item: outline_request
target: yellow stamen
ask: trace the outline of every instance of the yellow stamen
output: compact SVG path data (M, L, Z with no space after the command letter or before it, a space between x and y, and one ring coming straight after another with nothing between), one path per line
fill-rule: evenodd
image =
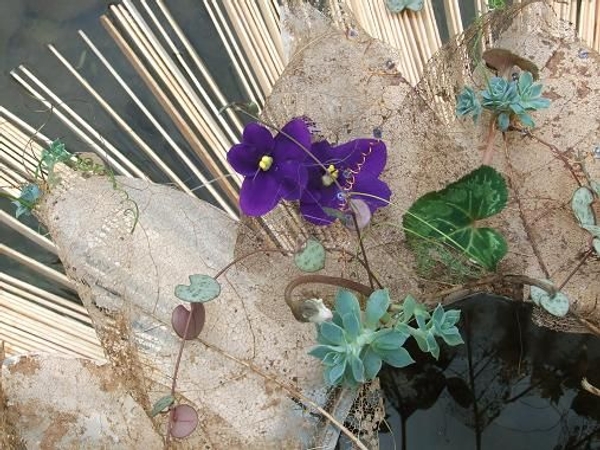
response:
M274 159L270 156L266 155L261 158L261 159L259 163L259 167L264 171L265 171L269 170L272 165Z
M327 173L322 176L322 181L323 185L327 187L334 183L337 179L339 175L339 170L334 167L334 165L330 165L327 169Z

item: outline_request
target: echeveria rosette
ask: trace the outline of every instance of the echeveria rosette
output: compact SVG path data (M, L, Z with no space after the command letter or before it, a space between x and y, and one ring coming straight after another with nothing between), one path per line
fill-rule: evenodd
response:
M382 289L374 292L368 299L365 313L361 312L358 300L352 293L342 290L337 293L332 322L322 322L318 327L318 345L311 350L310 354L322 360L325 370L325 378L329 385L346 385L353 386L374 379L381 368L383 361L395 367L404 367L414 362L409 353L402 347L409 335L393 328L381 328L380 320L386 313L390 302L388 290Z
M481 103L477 95L471 87L465 86L460 94L459 94L457 99L456 114L459 117L466 116L472 116L474 122L476 122L481 115L482 107Z
M505 78L499 77L492 77L489 81L486 89L481 93L482 99L481 104L484 108L494 111L498 116L497 120L499 128L503 131L507 130L510 123L510 114L514 112L513 108L518 105L519 99L516 83L512 81L508 82Z
M307 152L311 145L311 135L305 122L301 119L294 119L283 127L281 131L274 137L268 129L257 123L250 123L245 127L241 143L233 146L228 153L227 158L234 170L245 177L241 187L240 196L240 207L243 213L249 216L261 216L274 209L282 199L290 201L299 200L308 180L308 173L305 162L308 156Z
M314 158L307 160L308 178L308 183L305 190L300 199L300 210L305 219L312 223L319 225L328 225L336 220L336 216L331 214L329 210L346 211L348 207L348 199L361 200L368 206L371 214L379 208L387 205L392 194L386 183L379 179L387 160L387 151L384 142L374 139L357 139L334 147L328 141L323 141L313 144L311 151ZM321 163L316 163L315 159Z
M526 111L533 111L549 107L550 105L550 100L546 98L541 97L541 92L543 87L541 83L534 83L532 74L528 72L522 72L517 83L517 87L519 98L518 104L514 105L512 109L519 118L520 122L527 127L534 127L535 123Z

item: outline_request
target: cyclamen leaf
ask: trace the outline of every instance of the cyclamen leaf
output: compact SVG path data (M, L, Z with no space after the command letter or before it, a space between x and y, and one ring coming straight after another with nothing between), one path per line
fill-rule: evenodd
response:
M494 270L507 251L507 244L504 238L496 231L490 228L479 228L475 226L475 221L495 215L505 208L508 197L508 192L505 180L496 170L488 166L482 166L440 191L427 193L416 201L404 216L403 223L409 242L421 238L446 243L463 252L489 270Z
M390 301L388 289L379 289L372 293L369 298L366 304L364 326L373 330L377 328L380 320L387 311Z
M195 303L196 302L205 303L218 297L221 290L220 284L213 278L207 275L189 275L190 285L177 285L175 289L175 296L183 301Z
M325 264L326 256L325 250L322 244L314 238L309 238L305 244L302 250L295 254L294 261L297 267L304 272L316 272L324 268Z
M600 238L594 238L592 241L592 245L597 255L600 255Z

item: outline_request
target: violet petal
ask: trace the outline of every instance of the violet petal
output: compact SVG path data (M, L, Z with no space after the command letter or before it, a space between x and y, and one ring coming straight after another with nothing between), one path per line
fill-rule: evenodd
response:
M258 149L262 150L265 154L270 152L273 147L274 139L271 133L267 128L260 124L255 122L252 122L245 126L243 133L243 143L254 146Z
M306 186L308 178L306 167L293 160L291 161L287 161L277 165L275 174L280 184L280 194L283 199L290 201L299 200Z
M240 207L243 213L249 216L260 216L265 214L275 208L281 198L279 183L270 170L266 172L259 170L255 176L245 178L242 184L240 192Z
M279 161L290 160L303 161L308 158L308 153L311 148L311 135L305 123L302 119L294 119L285 125L275 138L273 153L274 158ZM289 138L290 136L293 140Z
M244 176L253 176L259 169L258 164L261 158L265 153L253 146L243 143L241 144L237 144L232 147L227 154L227 159L229 163L235 171Z

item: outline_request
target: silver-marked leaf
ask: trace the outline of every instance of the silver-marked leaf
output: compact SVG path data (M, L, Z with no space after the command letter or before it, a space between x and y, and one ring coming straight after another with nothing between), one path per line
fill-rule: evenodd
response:
M326 256L325 250L322 244L317 240L313 238L309 238L303 247L294 257L294 261L297 267L304 272L316 272L324 268L325 264Z
M196 428L198 424L198 416L196 411L193 407L183 404L185 405L179 405L173 410L171 418L171 435L176 438L183 438L189 436Z
M175 400L174 396L170 395L166 395L157 400L154 404L152 409L150 413L150 417L154 417L155 416L169 407L173 404Z
M531 297L533 302L537 305L542 307L551 314L557 317L564 317L568 312L570 304L569 303L568 297L561 292L558 292L552 296L544 290L536 286L531 286Z
M593 195L589 188L582 186L577 189L573 195L571 202L572 209L578 221L582 227L584 226L595 225L595 217L591 205L594 199Z
M476 227L476 221L495 215L505 208L508 197L508 191L505 180L499 172L488 166L481 166L440 191L430 192L419 198L409 209L402 219L408 242L417 243L421 240L443 242L462 252L489 270L495 270L498 262L506 255L508 248L504 237L493 229Z
M195 303L196 302L204 303L212 300L219 296L221 289L220 284L213 278L207 275L194 274L196 275L189 275L190 285L177 285L175 289L175 296L183 301Z

